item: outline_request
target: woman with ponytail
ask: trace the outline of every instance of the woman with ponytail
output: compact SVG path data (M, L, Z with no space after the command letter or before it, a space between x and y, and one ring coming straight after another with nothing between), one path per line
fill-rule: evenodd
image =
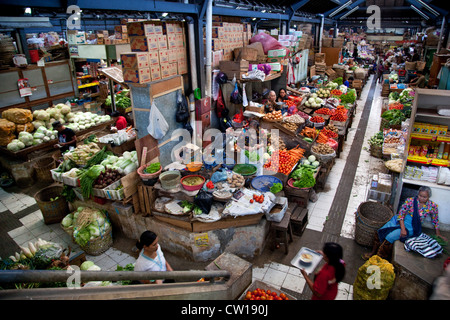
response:
M158 243L158 237L154 232L150 231L146 231L141 234L140 240L136 243L136 247L141 251L137 260L136 261L134 269L136 271L173 271L172 267L169 264L165 259L164 255ZM158 284L163 283L163 280L141 280L141 282L147 284L155 282Z
M305 279L309 287L313 293L312 300L333 300L336 298L338 290L338 283L343 280L345 273L345 263L342 259L343 255L342 247L336 243L325 243L323 250L318 252L322 254L325 264L315 276L314 281L310 279L305 271L301 268L301 272Z

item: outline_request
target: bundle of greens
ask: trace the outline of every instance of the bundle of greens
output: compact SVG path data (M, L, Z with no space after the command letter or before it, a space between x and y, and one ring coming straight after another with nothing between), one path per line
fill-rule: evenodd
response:
M356 90L354 89L349 89L346 94L341 95L340 98L342 104L348 103L353 104L356 100Z
M396 109L392 109L387 111L386 111L380 116L384 119L388 121L389 125L400 125L406 118L405 114L400 110Z
M159 171L161 167L161 166L160 162L155 162L157 163L153 163L148 166L143 170L145 174L152 174Z
M270 191L274 194L275 194L279 192L283 189L283 185L280 183L275 183L271 186Z
M93 165L93 166L87 169L81 169L79 172L78 176L80 179L80 184L81 190L83 197L87 199L90 198L93 192L93 188L95 180L99 177L101 173L105 171L105 167L102 165Z
M314 171L310 168L308 168L303 166L298 169L294 170L291 175L292 176L290 177L294 179L293 186L299 188L310 188L314 186L315 184Z

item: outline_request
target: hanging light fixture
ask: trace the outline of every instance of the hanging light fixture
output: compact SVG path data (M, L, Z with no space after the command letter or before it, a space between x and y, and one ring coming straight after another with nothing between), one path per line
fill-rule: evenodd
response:
M354 12L359 9L359 6L356 6L356 7L352 9L346 13L342 16L341 15L340 20L341 20L345 18Z
M345 8L349 6L352 2L352 0L350 0L344 4L336 9L336 10L329 15L330 19L332 17L341 11Z
M429 17L418 9L418 8L413 5L411 5L411 8L414 10L426 20L429 20Z

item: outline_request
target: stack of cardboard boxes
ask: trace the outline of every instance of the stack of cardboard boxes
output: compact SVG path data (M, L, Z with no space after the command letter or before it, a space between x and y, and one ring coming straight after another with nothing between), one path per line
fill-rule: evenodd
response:
M248 45L252 35L251 28L251 24L247 23L241 23L240 18L232 17L213 16L212 39L212 67L217 69L220 61L233 61L233 53L234 49ZM204 39L204 44L206 44L206 39Z
M163 22L146 20L148 21L131 22L127 24L127 31L132 53L125 53L121 55L124 78L124 82L137 83L145 83L162 79L179 74L186 74L188 70L187 60L186 39L184 25L180 22Z
M327 67L325 61L325 57L326 57L325 53L316 53L315 56L315 70L317 75L324 75Z

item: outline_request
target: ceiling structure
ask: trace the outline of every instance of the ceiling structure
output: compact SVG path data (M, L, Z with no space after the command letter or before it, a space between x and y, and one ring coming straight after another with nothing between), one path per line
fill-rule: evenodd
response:
M372 14L371 7L376 4L380 9L381 28L396 26L400 27L415 26L439 25L445 16L448 24L448 0L277 0L261 0L257 1L249 0L213 0L213 15L237 16L253 20L261 21L275 26L283 22L288 22L292 25L298 23L320 23L323 13L325 26L365 26L367 21ZM2 16L24 16L24 9L28 7L32 8L32 16L67 19L66 8L70 5L76 5L82 9L84 18L96 20L129 17L132 18L161 18L162 12L169 12L171 17L189 15L203 17L205 10L205 0L171 0L167 1L147 0L95 0L2 0Z

